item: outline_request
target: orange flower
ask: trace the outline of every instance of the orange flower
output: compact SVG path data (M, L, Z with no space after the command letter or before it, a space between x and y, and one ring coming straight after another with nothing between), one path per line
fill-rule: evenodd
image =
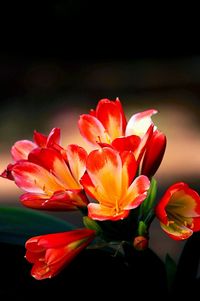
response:
M145 176L140 176L134 179L137 168L137 163L131 151L125 151L120 154L115 150L109 147L105 147L101 149L92 151L88 156L86 166L87 173L82 177L81 182L84 188L98 203L90 203L88 206L89 218L100 220L118 220L127 217L131 209L138 207L146 197L150 184L149 179Z
M191 189L188 185L182 182L179 182L169 187L155 209L156 216L160 220L162 229L172 238L175 240L181 240L186 239L192 235L194 231L195 232L200 230L200 197L196 191Z
M27 250L25 256L28 261L33 264L31 274L35 279L40 280L53 277L57 274L73 260L82 250L88 246L90 242L94 239L95 235L95 231L86 228L84 229L80 229L67 232L51 234L43 235L30 238L26 243L25 246Z

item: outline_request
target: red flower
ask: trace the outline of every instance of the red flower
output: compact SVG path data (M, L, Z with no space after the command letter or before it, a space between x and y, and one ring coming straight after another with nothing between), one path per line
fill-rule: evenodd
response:
M82 250L88 246L90 242L94 239L95 235L95 231L84 228L86 229L75 230L67 232L51 234L43 235L30 238L26 243L25 246L27 250L25 256L28 261L33 264L31 274L35 279L40 280L53 277L57 274L73 260Z
M95 145L98 143L106 143L110 144L114 139L125 135L126 121L125 116L120 102L118 98L114 102L107 99L101 99L98 104L95 110L91 110L89 114L85 114L80 116L79 123L78 121L80 131L83 137L88 141Z
M12 147L11 150L11 154L14 162L17 162L21 160L27 160L30 152L36 148L41 147L53 147L58 150L58 146L60 141L60 129L58 128L53 128L48 136L43 135L43 134L36 131L34 131L34 136L33 138L34 142L29 140L20 140L15 143ZM11 173L12 168L14 164L10 163L1 175L1 177L6 178L10 180L14 180ZM60 150L63 147L59 147Z
M11 172L13 179L18 186L28 192L21 196L21 201L25 206L38 209L57 210L71 210L76 209L76 206L80 207L87 206L88 201L79 181L85 171L85 165L87 154L84 149L76 145L69 145L67 148L66 153L68 160L66 161L59 151L58 151L53 148L35 148L28 156L28 160L22 160L13 165Z
M176 240L181 240L186 239L193 234L193 232L200 230L200 197L196 191L191 189L187 184L181 182L170 186L158 204L155 209L156 216L160 220L162 229L172 238Z
M119 98L114 101L106 99L99 100L96 110L91 110L90 114L81 115L78 124L82 136L89 142L96 146L98 145L102 147L108 146L113 148L120 152L131 150L139 164L144 155L145 151L146 151L144 166L142 168L145 175L152 175L155 173L161 162L164 154L166 142L166 137L157 131L150 117L158 111L153 109L144 111L133 115L127 123Z
M135 178L137 167L136 161L131 151L126 151L120 154L115 150L109 147L106 147L101 149L92 151L88 156L86 164L87 173L82 177L81 182L84 188L98 203L90 203L88 206L89 217L98 220L118 220L127 217L131 209L138 207L146 197L150 184L148 178L145 176L140 176Z

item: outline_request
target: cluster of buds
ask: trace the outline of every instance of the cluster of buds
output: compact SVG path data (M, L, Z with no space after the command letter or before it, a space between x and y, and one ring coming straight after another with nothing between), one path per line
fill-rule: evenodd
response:
M79 210L83 215L83 228L61 233L51 233L30 238L26 243L26 259L33 264L31 272L32 276L39 280L54 276L61 270L78 254L85 248L99 240L105 244L126 242L137 250L145 250L148 246L150 225L155 218L159 219L162 228L168 236L176 240L181 240L189 238L193 232L200 230L200 196L184 182L176 183L169 187L160 200L156 199L157 186L154 176L162 161L166 146L166 136L156 128L151 117L158 112L153 109L134 114L127 122L120 100L116 100L102 99L98 102L96 109L80 116L78 123L79 130L84 139L94 147L89 154L83 147L73 144L63 147L60 143L60 129L56 128L52 129L48 137L38 132L34 132L33 141L25 140L17 141L11 149L12 161L2 173L1 176L12 181L25 192L20 197L20 202L25 206L33 209L59 211Z

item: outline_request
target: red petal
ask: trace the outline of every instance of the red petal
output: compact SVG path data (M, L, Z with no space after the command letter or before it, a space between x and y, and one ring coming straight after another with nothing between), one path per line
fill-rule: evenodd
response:
M122 137L117 138L112 142L112 146L118 151L121 152L126 150L127 151L133 151L133 152L137 149L139 145L141 140L140 137L134 135L130 135L132 136Z
M120 110L122 119L122 125L123 131L125 134L125 128L126 130L127 123L123 108L121 103L119 99L120 98L116 98L116 99L115 103L119 110Z
M3 174L0 174L1 177L4 178L14 181L14 179L12 173L12 169L14 165L15 164L8 164L7 168L1 173Z
M95 187L92 182L88 174L86 172L81 179L80 182L84 188L84 189L88 195L94 199L95 199L99 196L96 194L96 190Z
M55 177L59 180L66 189L68 188L73 189L78 189L81 187L78 183L73 177L61 154L57 151L53 149L49 148L39 148L35 149L30 153L28 158L29 160L30 161L43 167L49 171L54 174Z
M56 191L65 189L64 188L58 181L57 181L55 177L42 167L33 163L25 161L22 161L15 164L12 169L12 174L14 178L16 184L21 188L28 192L38 193L42 193L46 194L51 195Z
M14 161L24 160L28 158L29 153L35 148L38 146L34 143L28 140L21 140L19 141L18 141L12 146L11 151L12 157Z
M34 132L34 136L33 138L36 144L40 147L46 147L47 137L48 136L41 134L43 133L40 133L35 130Z
M47 138L46 146L49 147L54 145L55 144L60 144L60 128L53 128Z
M124 194L132 182L135 176L138 166L134 156L132 152L130 151L125 151L120 154L122 162L122 184L123 190L122 195Z
M57 211L63 211L76 210L77 208L75 204L75 201L72 201L69 197L66 200L66 196L64 192L57 192L50 198L46 195L40 194L26 193L21 196L20 195L20 200L23 205L30 208L42 210Z
M148 144L147 149L145 153L143 161L142 166L141 174L147 175L149 177L153 176L157 170L163 158L166 147L166 137L163 133L156 131L153 135Z
M95 145L97 145L97 142L108 143L109 141L109 136L106 134L105 129L102 124L97 118L93 116L88 114L83 114L85 115L81 115L79 120L78 123L79 129L81 134L86 140Z
M116 105L116 103L107 99L103 99L98 102L98 104L96 110L96 115L99 120L100 120L104 127L108 132L112 140L120 136L124 135L123 127L123 123L124 119L122 118L121 109L119 105L120 104Z
M84 239L90 238L94 238L95 234L95 232L96 231L85 228L81 229L78 229L66 232L48 234L34 237L31 238L26 242L25 247L30 251L37 251L52 248L60 248L64 247L73 242L80 241Z

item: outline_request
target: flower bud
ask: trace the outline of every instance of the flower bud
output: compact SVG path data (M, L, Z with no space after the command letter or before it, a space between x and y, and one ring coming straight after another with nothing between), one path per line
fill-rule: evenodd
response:
M148 239L146 237L142 236L138 236L134 238L133 245L136 250L141 251L145 250L148 246Z

